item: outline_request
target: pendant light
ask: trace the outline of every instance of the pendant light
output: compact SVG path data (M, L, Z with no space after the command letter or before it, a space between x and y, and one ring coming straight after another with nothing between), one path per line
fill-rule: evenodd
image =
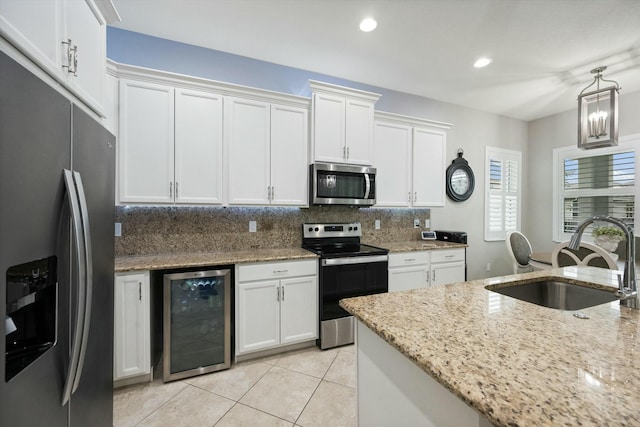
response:
M590 70L595 76L593 82L583 89L580 93L578 99L578 147L582 149L590 149L618 145L618 98L620 87L616 81L602 79L602 72L608 68L603 66ZM614 84L605 88L600 88L600 81ZM585 92L595 84L597 89L585 93Z

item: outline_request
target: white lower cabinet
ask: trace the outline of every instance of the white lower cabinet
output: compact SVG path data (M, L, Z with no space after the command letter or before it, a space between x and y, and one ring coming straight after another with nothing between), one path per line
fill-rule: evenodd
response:
M117 273L115 277L114 300L114 381L145 375L150 375L151 371L150 352L150 278L149 271L137 271L139 272Z
M465 281L466 257L465 249L449 249L443 250L431 251L431 271L430 278L432 286Z
M308 260L266 263L257 263L236 265L236 303L235 342L236 356L251 352L316 339L318 335L318 284L317 280L318 262L314 260Z
M389 254L388 284L390 292L421 288L465 281L465 249L450 249L396 253Z
M389 292L428 287L430 283L429 276L429 259L430 255L428 251L419 251L415 252L393 253L389 255L388 280Z

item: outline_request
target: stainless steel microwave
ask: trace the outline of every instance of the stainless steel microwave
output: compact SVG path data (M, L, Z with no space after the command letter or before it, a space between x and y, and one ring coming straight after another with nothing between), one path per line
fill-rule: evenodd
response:
M371 167L338 164L320 163L315 163L310 166L310 204L317 205L340 205L363 206L373 206L376 201L376 169Z

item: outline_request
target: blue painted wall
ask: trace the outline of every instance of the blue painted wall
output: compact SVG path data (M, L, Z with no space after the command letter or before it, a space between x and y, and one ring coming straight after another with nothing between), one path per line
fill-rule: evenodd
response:
M447 104L418 96L368 85L327 75L281 65L142 34L111 27L107 27L107 56L116 62L172 72L296 95L310 97L309 79L316 80L381 94L383 95L376 105L377 110L427 118L439 121L452 122L451 116L447 119Z

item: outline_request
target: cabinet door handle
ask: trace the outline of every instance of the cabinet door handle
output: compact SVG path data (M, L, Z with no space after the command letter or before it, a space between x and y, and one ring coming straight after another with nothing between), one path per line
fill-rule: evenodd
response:
M346 156L347 160L349 159L350 155L350 149L351 148L347 147L347 154Z
M275 193L275 189L272 185L271 190L271 199L270 199L272 202L275 197L274 195Z
M170 198L173 198L173 184L171 181L169 184L170 194Z
M428 285L430 281L430 272L431 271L427 270L425 272L425 281Z
M277 290L277 300L279 303L280 299L280 288L278 285Z
M178 193L179 195L178 188L179 190L178 184L179 186L179 182L176 181L175 184L175 196L176 200L179 198Z
M282 298L281 299L283 302L285 299L285 294L284 290L285 291L284 287L281 287L282 290L281 293Z
M66 53L67 61L67 65L62 65L62 67L67 69L67 72L76 76L77 76L78 51L77 45L72 45L72 40L67 38L67 41L60 42L64 45L66 45L67 52Z
M343 146L343 159L347 160L345 159L347 158L346 151L346 146Z
M142 299L141 283L140 281L139 283L139 301L143 300Z
M417 200L417 192L414 192L414 197L413 202L415 203Z
M411 200L411 192L408 192L408 196L407 200L410 204Z
M432 272L431 277L434 282L436 279L436 271L435 268Z

